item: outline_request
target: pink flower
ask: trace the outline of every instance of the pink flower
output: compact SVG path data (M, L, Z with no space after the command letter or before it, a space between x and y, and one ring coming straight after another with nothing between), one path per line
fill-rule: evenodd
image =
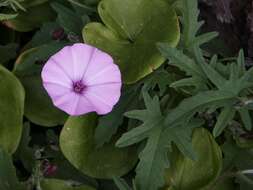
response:
M118 102L120 96L121 86L121 76L120 71L117 65L115 65L111 56L94 47L84 44L78 43L71 46L67 46L51 57L43 67L42 74L43 85L51 98L55 106L71 115L81 115L86 113L95 111L99 114L106 114L110 112L115 104Z

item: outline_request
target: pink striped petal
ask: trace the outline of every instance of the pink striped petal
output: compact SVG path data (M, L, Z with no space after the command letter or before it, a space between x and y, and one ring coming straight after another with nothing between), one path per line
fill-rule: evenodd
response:
M45 88L52 100L55 106L64 111L70 115L80 115L95 111L99 114L105 114L110 112L118 101L120 96L121 86L121 75L118 66L114 64L111 56L94 47L84 44L78 43L71 46L67 46L51 57L44 66L41 74L44 88Z

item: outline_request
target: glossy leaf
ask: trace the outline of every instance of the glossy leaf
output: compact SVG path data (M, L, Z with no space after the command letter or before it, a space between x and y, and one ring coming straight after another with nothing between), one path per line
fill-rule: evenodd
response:
M168 185L172 185L172 189L189 190L199 190L210 185L210 184L216 180L220 173L222 168L222 154L220 148L210 133L206 129L202 128L198 128L194 131L192 139L193 147L197 155L197 160L193 161L185 157L177 151L172 154L172 161L171 168L167 171L167 175Z
M115 0L104 0L100 2L98 9L100 16L105 25L98 23L91 23L85 26L83 33L83 37L86 42L99 48L107 52L113 56L115 61L119 66L123 75L123 81L126 83L134 83L152 72L162 64L165 60L159 53L156 47L156 42L166 42L171 46L175 47L179 40L179 29L177 17L174 10L170 7L168 3L162 0L151 0L147 1L139 0L125 0L121 1Z
M15 76L10 72L2 66L0 64L0 87L1 85L0 92L0 144L7 152L12 153L16 150L20 140L22 133L24 106L25 93L23 88L21 84Z
M96 146L94 138L94 133L97 123L97 116L90 113L89 115L77 117L70 117L65 124L60 136L60 143L61 149L66 158L78 169L85 174L93 177L100 178L110 178L114 177L121 176L127 173L133 168L137 161L136 149L135 147L123 148L116 148L114 145L118 137L118 135L113 138L111 142L106 144L101 147L96 149Z

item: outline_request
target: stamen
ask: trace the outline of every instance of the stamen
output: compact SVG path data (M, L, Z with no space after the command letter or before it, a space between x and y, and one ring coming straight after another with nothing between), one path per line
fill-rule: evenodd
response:
M82 94L86 87L86 85L80 80L81 81L73 82L73 90L75 93Z

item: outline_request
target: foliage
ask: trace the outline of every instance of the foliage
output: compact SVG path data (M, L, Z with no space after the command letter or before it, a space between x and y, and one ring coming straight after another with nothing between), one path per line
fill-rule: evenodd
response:
M252 190L253 148L252 118L253 68L247 63L248 51L241 50L233 57L224 57L224 48L215 43L217 55L208 50L210 42L218 36L217 32L203 33L209 31L200 19L199 0L83 0L0 0L0 162L0 190L58 190L102 190L106 189L115 190ZM55 107L43 87L41 80L41 70L48 59L66 45L77 43L89 43L110 54L121 70L123 82L120 100L110 114L99 116L92 113L80 116L69 116ZM211 7L220 3L215 1L207 4Z

